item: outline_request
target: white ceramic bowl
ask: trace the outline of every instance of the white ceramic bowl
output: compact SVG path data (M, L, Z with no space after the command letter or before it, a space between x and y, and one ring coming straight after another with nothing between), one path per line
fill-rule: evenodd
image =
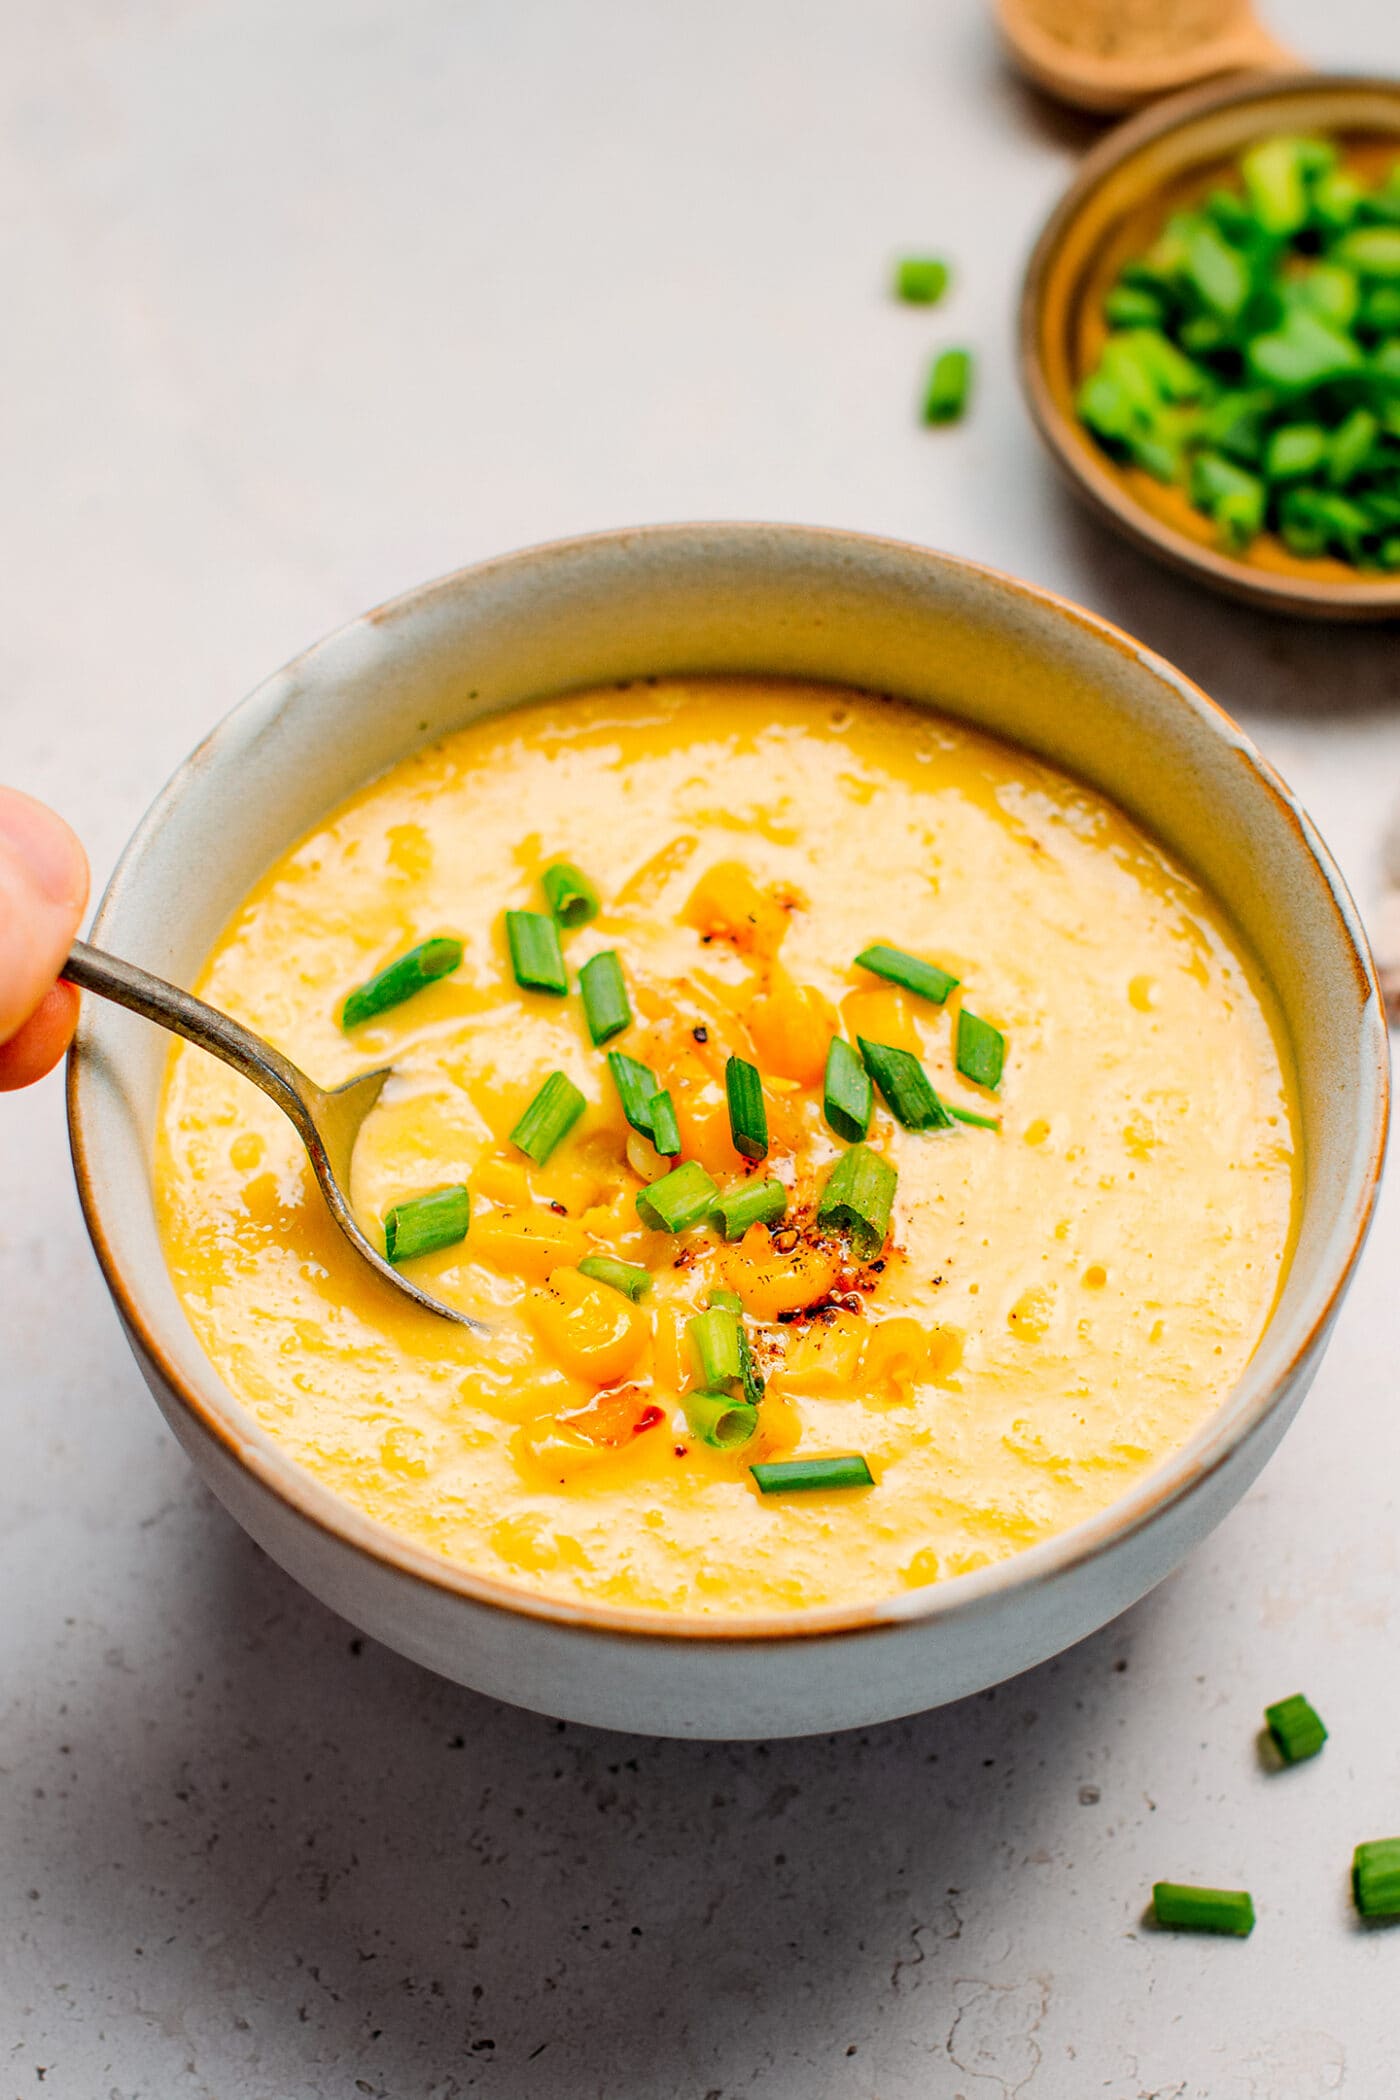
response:
M69 1081L73 1154L89 1229L133 1350L160 1407L205 1479L248 1532L297 1579L361 1629L443 1674L529 1708L614 1728L684 1736L762 1736L836 1730L934 1706L1010 1676L1078 1640L1147 1592L1229 1511L1270 1455L1312 1380L1370 1220L1380 1170L1388 1106L1388 1043L1374 976L1353 903L1306 817L1235 725L1177 671L1095 617L997 573L915 547L836 532L754 524L648 528L544 546L450 576L377 610L297 659L240 705L173 777L124 854L95 921L95 940L178 981L190 981L233 908L269 862L334 804L413 747L478 715L563 690L652 673L747 672L830 679L936 707L1023 745L1095 785L1150 829L1226 902L1278 991L1298 1062L1307 1177L1297 1249L1272 1319L1246 1374L1192 1441L1103 1513L996 1566L880 1602L731 1623L549 1601L443 1562L381 1528L297 1467L255 1424L203 1356L167 1275L154 1219L150 1158L167 1039L156 1028L90 1000Z

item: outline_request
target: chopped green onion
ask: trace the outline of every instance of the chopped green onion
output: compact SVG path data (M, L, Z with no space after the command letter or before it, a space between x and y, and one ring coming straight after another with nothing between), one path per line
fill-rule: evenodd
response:
M1304 478L1314 473L1328 457L1329 439L1327 431L1317 424L1301 423L1281 426L1272 432L1268 441L1263 464L1265 476L1272 482Z
M455 938L437 937L419 944L349 993L341 1010L340 1026L347 1031L407 1000L421 989L458 969L463 958L463 944Z
M587 1256L578 1263L579 1273L616 1290L634 1302L646 1295L652 1284L652 1274L644 1267L624 1262L608 1256Z
M726 1063L725 1082L732 1141L736 1150L748 1160L758 1160L767 1154L769 1140L766 1111L759 1072L755 1066L737 1055L731 1055Z
M1248 1892L1157 1882L1153 1888L1153 1905L1156 1922L1160 1927L1210 1932L1244 1937L1252 1931L1255 1921L1252 1898Z
M959 982L958 978L929 962L885 944L875 944L862 951L855 959L856 965L940 1006Z
M1252 274L1246 257L1220 234L1209 221L1202 218L1187 238L1186 282L1194 289L1202 304L1223 321L1232 322L1238 317L1249 299L1252 288Z
M586 1105L584 1096L562 1071L556 1070L548 1076L510 1133L510 1141L537 1164L543 1166L582 1114Z
M1400 1837L1361 1842L1355 1847L1352 1869L1352 1884L1356 1908L1363 1917L1400 1917Z
M632 1014L620 961L615 951L607 950L595 955L582 965L579 975L579 988L583 1003L586 1022L594 1045L598 1047L631 1025Z
M1334 487L1343 487L1351 481L1368 465L1375 450L1380 433L1379 419L1364 407L1357 407L1337 429L1331 440L1327 472L1327 478Z
M875 1484L868 1464L864 1456L852 1454L833 1457L761 1462L752 1464L750 1471L761 1492L766 1495L792 1492L869 1487Z
M727 1307L712 1306L688 1322L688 1337L700 1382L705 1389L733 1391L742 1382L741 1335L740 1317Z
M1245 349L1246 364L1254 378L1288 393L1298 393L1346 376L1364 365L1362 352L1350 336L1342 333L1303 307L1294 307L1278 329L1252 337Z
M762 1180L753 1179L721 1195L718 1208L723 1236L728 1241L738 1241L753 1224L771 1225L784 1217L787 1205L787 1192L783 1183L774 1177Z
M678 1156L681 1150L681 1139L673 1101L669 1091L662 1090L652 1095L647 1104L645 1112L650 1122L653 1147L659 1155L670 1157Z
M540 879L553 918L560 927L573 930L597 917L601 905L598 895L586 876L572 864L560 862L546 868Z
M607 1063L616 1087L626 1120L631 1127L650 1139L652 1135L650 1105L658 1092L656 1075L645 1065L621 1052L607 1052Z
M1126 328L1141 326L1159 327L1164 318L1164 309L1159 297L1147 289L1128 285L1118 285L1107 294L1104 301L1104 314L1111 326Z
M952 1119L941 1099L930 1083L919 1060L911 1053L898 1047L879 1044L858 1036L857 1044L865 1064L891 1111L905 1128L916 1130L945 1129L951 1126Z
M640 1192L635 1199L635 1207L643 1222L652 1229L679 1234L697 1224L717 1208L718 1191L714 1182L700 1163L692 1160L684 1163Z
M942 297L949 280L949 269L947 263L935 258L902 258L896 266L895 289L897 297L908 303L927 305L935 304Z
M873 1109L873 1092L870 1077L855 1050L841 1037L833 1035L829 1046L824 1079L824 1115L830 1127L847 1142L855 1143L863 1140L868 1131Z
M959 420L965 412L972 380L972 362L970 353L963 349L946 349L936 357L930 372L924 399L923 420L929 425L946 424Z
M1338 261L1356 270L1361 277L1390 281L1400 279L1400 229L1388 227L1365 227L1349 231L1337 242L1334 253Z
M683 1395L682 1404L691 1432L705 1445L718 1450L738 1449L751 1441L757 1430L758 1416L756 1405L726 1393L698 1390Z
M568 983L557 928L553 919L543 914L528 911L508 910L505 915L506 933L515 980L522 988L539 990L561 995L568 991Z
M961 1108L945 1102L949 1115L959 1122L975 1127L999 1131L1001 1126L999 1118L990 1117Z
M1308 215L1308 201L1304 183L1304 161L1298 150L1299 141L1289 137L1271 137L1245 153L1240 165L1248 199L1258 223L1265 232L1276 237L1289 237L1303 226Z
M967 1079L993 1092L998 1086L1003 1072L1005 1053L1005 1037L995 1028L964 1007L959 1011L956 1044L956 1069Z
M1283 1761L1288 1764L1302 1762L1316 1755L1324 1745L1328 1732L1320 1718L1305 1697L1300 1694L1268 1706L1264 1716L1268 1732Z
M466 1184L454 1184L393 1206L387 1213L384 1221L386 1257L390 1263L397 1264L460 1242L467 1235L470 1219L470 1196Z
M865 1144L850 1147L834 1164L823 1188L817 1212L819 1225L848 1235L864 1255L874 1255L883 1244L888 1230L897 1180L896 1170Z
M708 1293L708 1304L711 1309L725 1309L732 1312L742 1318L745 1310L742 1298L736 1293L720 1287Z

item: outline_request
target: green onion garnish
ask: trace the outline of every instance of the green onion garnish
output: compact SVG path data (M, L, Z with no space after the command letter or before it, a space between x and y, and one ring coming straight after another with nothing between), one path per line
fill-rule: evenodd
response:
M750 1442L756 1432L758 1421L757 1408L748 1402L723 1392L696 1390L683 1396L682 1404L689 1427L698 1440L717 1450L737 1449Z
M386 1256L389 1262L397 1264L460 1242L467 1235L470 1219L470 1196L465 1183L447 1186L394 1206L387 1213L384 1220Z
M960 980L934 964L885 944L874 944L861 952L855 959L857 965L936 1004L943 1004Z
M959 347L943 350L935 359L931 369L924 398L923 419L927 424L945 424L959 420L965 412L972 379L972 360L969 352Z
M764 1495L793 1492L860 1487L871 1487L875 1484L866 1459L858 1454L832 1457L754 1463L749 1470Z
M561 928L574 929L596 918L601 903L596 892L586 876L571 863L554 863L543 871L541 883L554 920Z
M586 1104L584 1096L563 1071L556 1070L548 1076L510 1133L510 1141L538 1165L543 1166L582 1114Z
M755 1066L737 1055L731 1055L726 1063L725 1080L732 1140L736 1150L746 1159L757 1160L765 1156L769 1143L766 1111L759 1072Z
M652 1274L644 1267L624 1262L608 1256L589 1256L578 1262L579 1273L618 1291L635 1303L651 1289Z
M1252 1897L1248 1892L1157 1882L1153 1888L1153 1906L1156 1922L1160 1927L1210 1932L1244 1937L1252 1931L1255 1921Z
M1356 1908L1363 1917L1391 1917L1400 1915L1400 1837L1359 1843L1355 1848L1352 1869L1352 1884Z
M738 1241L753 1224L774 1224L786 1214L787 1192L783 1184L774 1177L763 1180L752 1180L722 1195L718 1206L723 1236L728 1241Z
M713 1309L727 1309L742 1318L744 1314L744 1307L742 1299L738 1294L726 1289L715 1289L708 1294L708 1306Z
M522 988L539 990L561 995L567 992L568 984L557 928L553 919L543 914L528 911L508 910L505 915L506 933L515 980Z
M1005 1056L1005 1037L995 1028L964 1007L959 1010L956 1041L956 1068L963 1076L989 1090L995 1090L1001 1081Z
M935 304L942 297L949 280L949 268L945 262L937 258L911 257L902 259L897 263L895 275L895 291L898 298L908 303L927 305Z
M588 1027L594 1045L598 1047L631 1024L632 1014L621 966L616 951L607 950L595 955L582 965L579 975L579 986Z
M1270 1736L1284 1763L1293 1764L1315 1757L1326 1741L1328 1732L1321 1719L1305 1697L1299 1693L1265 1708L1264 1718Z
M857 1038L862 1057L881 1094L897 1119L905 1128L913 1130L947 1129L954 1120L929 1081L919 1060L906 1050Z
M697 1224L715 1210L718 1200L717 1186L700 1163L692 1160L686 1162L638 1193L634 1204L643 1222L652 1229L679 1234Z
M883 1244L887 1233L897 1181L896 1170L866 1145L853 1146L836 1161L823 1188L818 1207L818 1225L847 1234L864 1254L875 1254Z
M949 1115L959 1122L975 1127L999 1131L1001 1126L999 1118L992 1117L960 1108L945 1102L945 1106Z
M688 1337L697 1372L703 1387L709 1390L733 1392L742 1382L741 1333L740 1317L729 1308L711 1305L710 1309L695 1316L688 1323Z
M669 1092L664 1090L651 1095L645 1111L651 1125L653 1148L662 1156L675 1157L681 1152L681 1140L672 1097Z
M656 1076L647 1066L621 1052L607 1052L607 1063L616 1086L626 1120L632 1128L651 1139L650 1104L658 1091Z
M419 944L348 994L341 1010L340 1026L347 1031L405 1001L421 989L458 969L463 958L463 944L455 938L437 937Z
M841 1037L833 1036L829 1045L824 1082L824 1111L827 1122L840 1137L851 1143L862 1141L867 1134L873 1109L873 1092L870 1077L855 1050Z

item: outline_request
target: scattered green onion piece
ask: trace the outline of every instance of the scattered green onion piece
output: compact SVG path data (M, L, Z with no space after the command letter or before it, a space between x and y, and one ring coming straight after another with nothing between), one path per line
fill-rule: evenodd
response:
M572 864L562 862L546 867L540 879L553 918L560 927L573 930L594 919L601 908L598 895L586 876Z
M650 1271L639 1265L629 1264L608 1256L587 1256L578 1263L579 1273L616 1290L633 1302L640 1300L651 1289L652 1279Z
M712 1309L727 1309L742 1318L745 1310L742 1298L736 1293L719 1287L708 1294L708 1306Z
M748 1444L756 1433L759 1414L755 1405L726 1393L698 1390L683 1395L682 1404L690 1430L701 1443L718 1450L734 1450Z
M455 1244L466 1238L470 1220L470 1197L467 1185L455 1183L391 1207L384 1219L386 1259L395 1265Z
M668 1157L678 1156L682 1148L680 1134L673 1101L669 1091L662 1090L652 1095L647 1104L645 1112L650 1122L652 1144L658 1154Z
M701 1385L708 1390L732 1392L742 1383L741 1318L727 1307L712 1306L689 1321L687 1331L691 1350Z
M538 1165L543 1166L582 1114L586 1105L584 1096L563 1071L556 1070L547 1077L511 1132L510 1141Z
M895 268L895 296L908 303L932 305L941 299L949 280L949 266L941 259L925 257L902 258Z
M1000 1119L963 1109L944 1102L949 1114L957 1121L970 1126L997 1131L1001 1128Z
M924 399L923 420L930 425L948 424L961 419L966 409L972 378L972 362L970 353L962 349L946 349L937 356L931 369Z
M1157 1925L1167 1928L1191 1930L1245 1937L1252 1931L1255 1921L1252 1896L1247 1892L1159 1882L1153 1886L1153 1906Z
M868 1487L875 1485L867 1460L861 1455L845 1455L835 1457L756 1462L749 1469L761 1492L766 1495L795 1492Z
M557 927L553 919L543 914L528 911L508 910L505 915L506 932L514 976L520 987L562 995L569 989Z
M607 950L592 957L582 965L579 975L579 988L583 1003L585 1016L593 1044L598 1047L629 1026L633 1019L620 961L615 951Z
M726 1063L725 1082L732 1142L736 1150L745 1158L755 1161L767 1155L769 1140L766 1111L759 1072L755 1066L737 1055L731 1055Z
M929 1081L921 1063L912 1053L895 1046L879 1044L858 1036L857 1042L860 1053L883 1098L899 1122L909 1130L947 1129L953 1121L946 1107Z
M739 1334L742 1389L745 1400L755 1407L763 1400L765 1384L757 1369L752 1352L747 1328L741 1320Z
M834 1164L823 1188L817 1212L819 1226L847 1234L863 1255L877 1254L887 1235L897 1182L896 1170L865 1144L852 1146Z
M1356 1909L1364 1917L1400 1917L1400 1837L1362 1842L1355 1847L1352 1869L1352 1885Z
M1326 1741L1328 1732L1321 1719L1305 1697L1299 1694L1266 1707L1264 1716L1267 1729L1280 1756L1287 1765L1302 1762L1318 1754Z
M929 962L885 944L875 944L862 951L855 959L856 965L936 1004L943 1004L960 979Z
M873 1090L869 1075L855 1050L841 1037L833 1036L829 1046L824 1079L824 1115L830 1127L848 1143L860 1142L867 1134L873 1110Z
M763 1180L751 1180L721 1195L718 1206L723 1236L727 1241L738 1241L753 1224L771 1225L785 1217L788 1191L776 1177Z
M635 1207L643 1222L652 1229L677 1234L693 1227L715 1210L718 1202L718 1189L700 1162L689 1160L640 1192L635 1199Z
M419 944L347 994L339 1019L342 1029L348 1031L412 997L419 990L458 969L463 958L463 944L454 938L438 937Z
M616 1087L626 1120L631 1127L650 1139L652 1135L650 1105L658 1092L656 1075L645 1065L621 1052L607 1052L607 1063Z
M959 1010L956 1044L956 1067L960 1073L974 1083L993 1091L999 1086L1003 1071L1005 1054L1005 1038L996 1028L964 1007Z

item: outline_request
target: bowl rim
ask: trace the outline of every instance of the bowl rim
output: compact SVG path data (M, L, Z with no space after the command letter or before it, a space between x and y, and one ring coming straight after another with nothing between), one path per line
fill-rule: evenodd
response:
M1289 575L1258 568L1191 539L1139 503L1075 419L1062 411L1049 386L1041 356L1042 316L1050 273L1072 225L1105 182L1149 145L1225 108L1321 92L1392 97L1400 119L1400 78L1377 75L1260 69L1213 80L1161 99L1114 128L1090 150L1041 229L1026 264L1017 313L1018 367L1022 392L1038 435L1064 477L1098 516L1154 558L1227 594L1271 611L1324 620L1400 620L1400 575L1350 582Z
M1334 860L1291 791L1229 714L1182 672L1112 623L1055 592L979 562L907 541L842 528L753 521L701 521L618 528L537 543L451 571L388 599L307 647L235 704L174 770L124 846L93 918L91 936L99 942L138 874L143 850L191 782L218 761L274 692L285 695L287 680L358 632L413 617L434 601L511 568L541 567L610 548L630 552L639 540L685 548L747 540L755 553L773 542L836 554L853 546L934 565L1001 592L1021 608L1047 610L1158 678L1178 702L1227 739L1316 866L1335 913L1335 932L1355 964L1361 1057L1374 1086L1369 1128L1357 1130L1356 1154L1363 1172L1350 1212L1339 1216L1334 1235L1344 1243L1295 1317L1298 1334L1285 1361L1261 1377L1258 1345L1241 1376L1189 1439L1104 1509L987 1567L897 1594L852 1603L731 1617L556 1598L438 1557L356 1508L300 1465L257 1425L207 1358L209 1392L194 1388L163 1342L159 1316L145 1307L137 1263L122 1258L120 1222L103 1217L92 1165L103 1144L104 1108L89 1098L85 1019L69 1056L66 1093L70 1146L85 1226L127 1336L182 1411L291 1515L379 1564L379 1569L488 1610L600 1635L725 1648L884 1632L974 1613L1010 1590L1064 1578L1139 1533L1215 1475L1285 1399L1301 1367L1323 1343L1370 1229L1384 1161L1390 1109L1389 1039L1378 981L1358 912Z

